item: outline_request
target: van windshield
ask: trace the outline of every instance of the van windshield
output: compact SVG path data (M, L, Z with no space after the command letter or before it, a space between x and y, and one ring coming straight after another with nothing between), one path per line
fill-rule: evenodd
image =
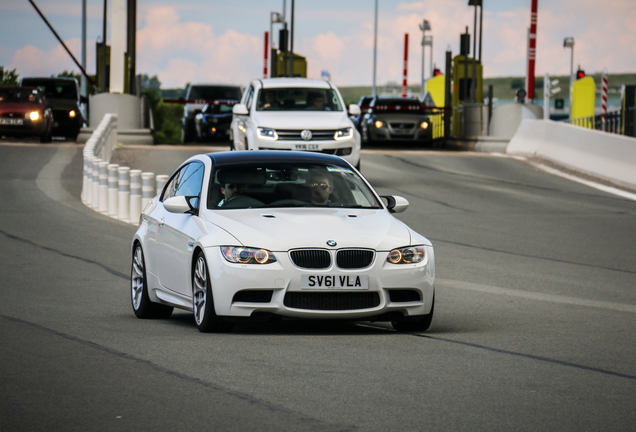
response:
M256 109L258 111L344 111L337 93L333 89L313 88L275 88L271 89L260 89Z

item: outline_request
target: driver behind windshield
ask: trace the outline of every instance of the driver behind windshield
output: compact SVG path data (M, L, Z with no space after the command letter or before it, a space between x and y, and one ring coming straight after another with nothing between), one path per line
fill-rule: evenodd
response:
M244 186L243 184L233 183L226 183L221 188L221 192L224 196L224 199L221 200L218 205L220 207L226 204L237 197L242 195Z
M310 188L311 194L310 198L313 205L327 205L329 202L329 198L334 189L332 176L329 172L319 169L311 169L307 184Z

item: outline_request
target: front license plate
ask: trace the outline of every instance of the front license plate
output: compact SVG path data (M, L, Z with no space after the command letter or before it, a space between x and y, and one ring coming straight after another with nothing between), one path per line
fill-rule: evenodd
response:
M0 119L0 124L5 125L23 125L23 123L24 119L17 119L4 118Z
M294 150L299 151L320 151L321 149L320 145L318 144L295 144L294 146Z
M368 275L313 275L303 274L301 277L301 289L357 289L364 290L368 289Z

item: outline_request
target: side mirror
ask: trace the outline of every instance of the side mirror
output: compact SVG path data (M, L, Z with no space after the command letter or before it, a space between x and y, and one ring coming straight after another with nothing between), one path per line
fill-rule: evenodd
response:
M233 106L232 110L233 114L240 115L247 115L250 113L249 112L246 105L244 104L237 104Z
M196 211L198 207L198 197L173 196L167 199L163 203L166 210L171 213L183 214L188 213L192 213Z
M408 200L400 196L381 196L386 202L386 206L390 213L399 213L404 212L408 208L409 204Z
M88 100L89 101L87 97L82 95L81 97L80 95L80 103L88 104Z
M355 104L351 104L350 106L349 104L349 113L354 116L357 116L361 114L361 110L359 105Z

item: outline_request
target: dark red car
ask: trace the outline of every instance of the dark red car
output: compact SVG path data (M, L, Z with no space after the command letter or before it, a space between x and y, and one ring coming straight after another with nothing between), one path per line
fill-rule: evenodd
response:
M51 131L53 123L53 119L51 109L47 108L45 98L37 88L29 87L12 87L0 86L0 136L13 137L36 136L40 137L40 142L46 143L51 141Z

